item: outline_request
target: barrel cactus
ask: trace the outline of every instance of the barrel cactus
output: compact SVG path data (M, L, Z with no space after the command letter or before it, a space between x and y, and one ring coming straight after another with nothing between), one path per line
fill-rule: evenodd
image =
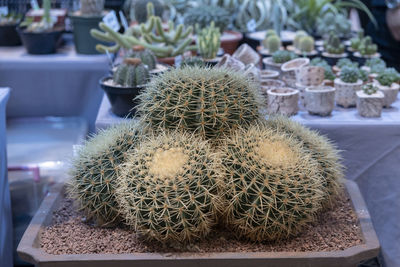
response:
M148 80L149 76L149 72L147 66L145 66L139 58L125 58L123 64L119 65L114 73L113 78L114 83L124 87L134 87L146 84Z
M131 52L127 54L126 58L137 58L141 59L142 63L148 66L148 69L151 70L155 69L156 67L157 60L154 54L151 50L145 48L145 47L139 45L133 47Z
M319 174L318 165L302 148L302 144L292 137L272 130L262 125L256 125L247 129L239 130L225 141L222 163L226 176L225 185L226 199L229 204L226 208L226 222L240 237L254 241L280 240L298 234L305 224L313 221L317 212L322 208L322 202L324 198L323 182Z
M81 14L87 16L98 16L102 14L104 8L105 0L81 0Z
M279 50L281 46L281 42L280 38L276 35L271 35L267 37L263 40L263 46L268 49L269 53L274 53L274 52Z
M260 118L260 107L262 102L256 87L244 74L223 68L186 67L172 70L154 78L139 97L141 101L137 108L142 120L153 128L186 130L192 132L197 132L202 136L208 138L218 138L240 125L249 125Z
M68 190L72 199L75 199L79 208L84 214L88 220L94 220L98 226L111 226L116 224L121 221L119 209L115 194L117 180L120 172L119 168L120 164L124 163L129 151L135 147L138 141L140 136L137 124L133 123L123 123L105 130L88 140L78 152L78 155L73 160L71 172L71 180L69 183Z
M301 38L299 44L299 50L302 52L310 53L311 52L314 50L314 38L310 36L305 36Z
M300 40L304 37L309 35L304 31L297 31L295 37L293 41L293 45L296 49L300 50Z
M341 163L341 158L335 145L327 138L313 131L306 128L300 124L282 116L276 116L272 118L269 118L266 123L267 127L280 133L289 135L297 141L301 143L303 147L318 164L318 170L323 179L324 185L323 191L326 193L326 197L322 203L324 207L329 207L334 203L341 190L340 184L343 177L343 170L344 168Z
M119 203L127 224L145 239L160 241L166 243L186 243L206 236L216 222L216 217L220 210L222 198L220 196L220 185L219 156L213 152L209 144L198 137L192 135L175 132L169 133L164 133L158 136L150 136L143 141L123 166L117 192Z

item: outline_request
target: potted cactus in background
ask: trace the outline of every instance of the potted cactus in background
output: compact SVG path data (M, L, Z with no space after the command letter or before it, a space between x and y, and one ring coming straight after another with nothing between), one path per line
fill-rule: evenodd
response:
M126 0L123 7L124 12L130 20L131 24L137 24L144 23L146 22L149 15L147 11L147 4L151 2L154 7L154 14L157 16L162 17L164 9L163 4L161 1L157 0Z
M385 61L380 58L372 58L366 60L364 66L361 67L361 69L368 73L368 76L371 81L377 77L379 73L380 73L384 72L386 68L386 64Z
M317 86L315 87L307 87L305 90L305 107L309 114L321 116L327 116L331 115L335 102L335 88L328 86Z
M0 46L17 46L21 45L21 40L16 29L22 18L22 15L17 14L13 13L9 13L5 15L4 14L0 15Z
M362 29L357 32L357 36L350 39L350 45L347 49L351 52L354 52L359 50L359 47L361 43L364 38L364 29L363 31Z
M356 104L359 115L363 117L380 117L382 110L384 102L384 95L374 84L370 83L363 86L362 90L356 91L357 97L357 102Z
M400 86L399 84L400 78L400 74L393 68L387 68L386 70L378 75L374 81L374 83L384 94L384 100L383 107L388 108L396 101Z
M341 69L342 68L346 66L358 68L359 64L356 62L351 61L349 58L342 58L337 61L337 63L332 68L335 73L339 73Z
M340 39L337 35L332 32L331 32L328 38L324 43L324 51L322 54L323 58L328 62L328 64L332 66L336 64L339 59L347 57L347 53L345 53L345 45L341 43Z
M285 50L281 50L274 52L271 57L264 58L263 60L263 64L264 64L266 69L278 71L280 74L281 72L281 67L284 63L296 58L297 58L297 55L293 52Z
M50 15L51 4L51 0L43 0L43 16L39 22L34 22L32 17L26 17L24 21L20 25L18 29L22 42L29 54L50 54L55 53L60 39L64 29L59 27L55 27L55 22Z
M359 70L355 67L346 66L341 69L340 76L334 80L334 85L336 90L336 94L335 101L336 99L336 104L342 106L346 108L350 107L354 107L356 104L356 91L361 90L363 82L360 78Z
M334 85L334 81L336 77L332 69L332 68L326 61L319 57L316 57L310 61L310 65L313 66L319 66L324 68L324 84L329 86L333 86Z
M99 29L98 25L102 20L102 19L105 14L103 10L105 1L103 0L80 0L81 5L81 9L69 15L72 21L74 38L75 46L77 53L84 54L97 54L98 52L95 48L97 42L90 34L90 29Z
M307 32L300 30L301 31L296 31L295 36L293 40L293 41L292 45L288 45L286 48L288 49L286 50L292 51L299 50L299 46L300 40L302 37L308 36Z
M378 49L377 45L373 43L371 37L367 36L362 39L362 40L358 47L358 50L353 53L353 57L358 61L361 66L365 63L366 59L376 58L380 58L380 53L377 53Z
M141 58L125 58L122 64L118 66L114 72L112 77L106 77L101 79L100 82L101 87L106 93L111 105L112 112L118 116L123 117L135 115L137 102L135 99L148 81L149 77L149 71L147 65L143 65Z
M203 58L207 65L213 66L218 63L217 54L221 44L220 38L221 36L219 28L215 27L214 22L212 22L209 26L198 31L197 36L197 43L199 55Z
M267 112L269 115L273 115L277 114L287 116L291 116L297 114L299 108L298 104L299 100L299 91L295 89L288 87L280 87L276 88L272 88L267 90Z
M349 19L344 15L339 13L340 14L335 14L332 12L327 12L324 16L320 17L317 18L316 29L316 34L323 38L328 37L331 32L335 32L340 39L344 39L349 37L351 34L351 23Z
M262 42L262 47L259 49L258 49L260 53L263 57L268 56L279 50L282 50L282 45L280 37L277 34L274 30L268 30L264 39Z
M299 41L298 47L296 47L295 52L297 54L300 56L308 57L311 58L317 55L318 53L319 52L315 50L315 42L313 37L311 36L304 36L300 38Z

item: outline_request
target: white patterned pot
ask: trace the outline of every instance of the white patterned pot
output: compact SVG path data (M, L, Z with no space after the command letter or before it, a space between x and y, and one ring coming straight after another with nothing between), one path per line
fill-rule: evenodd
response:
M308 65L310 61L309 58L297 58L284 63L281 67L281 69L283 77L282 79L290 86L294 87L296 83L296 76L295 71L300 68L304 67Z
M280 73L278 71L270 70L261 70L261 80L266 79L276 79L278 78Z
M232 57L228 54L225 54L217 64L216 67L220 67L227 68L237 71L243 71L245 68L245 64L240 61Z
M327 86L319 86L315 87L307 87L305 90L305 107L310 114L314 115L325 116L329 116L332 112L335 102L335 88Z
M261 93L267 100L268 96L267 92L269 89L280 88L285 87L286 85L283 81L276 79L261 79L260 83L261 85Z
M373 80L373 82L379 89L379 90L383 92L384 96L383 107L385 108L389 108L397 99L398 94L400 86L398 83L392 83L392 85L390 87L381 85L377 80Z
M263 63L265 67L265 69L279 72L279 75L281 72L281 65L282 67L283 63L276 63L274 62L272 57L267 57L263 59Z
M261 58L259 54L252 48L248 45L246 44L242 44L234 53L232 56L234 58L239 60L245 64L246 65L251 64L258 65L258 62L259 64Z
M296 80L297 83L302 85L309 86L315 86L320 85L323 83L324 79L324 74L325 72L324 68L317 66L303 66L305 67L298 68L295 70Z
M260 69L254 66L253 62L245 67L244 74L249 77L255 82L258 84L260 83L261 77Z
M356 91L360 91L363 84L364 83L360 80L356 80L358 81L354 83L347 83L343 82L340 78L338 78L334 80L334 86L336 90L335 98L336 104L345 108L353 107L356 106Z
M268 104L267 111L269 115L278 114L288 116L296 115L299 109L298 105L299 95L299 91L288 87L283 87L281 88L276 88L267 90L268 98Z
M382 111L384 99L384 95L381 91L377 91L377 92L371 95L366 94L361 90L356 92L357 98L357 109L360 116L365 117L380 117Z

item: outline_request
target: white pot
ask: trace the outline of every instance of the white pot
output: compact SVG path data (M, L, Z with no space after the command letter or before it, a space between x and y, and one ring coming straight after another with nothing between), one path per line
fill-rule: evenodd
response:
M322 116L329 116L334 108L335 98L335 88L327 86L319 86L317 87L307 87L305 90L305 107L310 114Z
M358 81L354 83L347 83L343 82L340 78L338 78L334 80L334 86L336 90L335 98L336 104L345 108L352 107L356 106L356 91L360 91L363 84L364 83L360 80L356 80Z
M283 63L276 63L274 62L272 57L267 57L263 59L263 64L264 64L266 69L269 70L275 71L279 72L280 75L281 71L281 65L282 67Z
M240 61L232 57L228 54L225 54L217 64L216 67L220 67L227 68L237 71L242 71L245 69L245 65Z
M298 105L299 95L299 91L288 87L284 87L280 88L276 88L267 90L268 98L268 105L267 110L268 114L278 114L282 115L289 116L297 114L299 109Z
M261 80L270 79L277 79L279 77L279 73L278 71L270 70L261 70Z
M317 66L303 66L305 67L298 68L295 70L296 80L297 83L302 85L309 86L315 86L320 85L323 83L325 70L321 67Z
M259 54L252 48L248 45L246 44L242 44L234 53L232 56L234 58L239 60L245 64L246 65L253 63L251 64L257 65L260 61L261 58Z
M297 58L284 63L281 67L282 74L283 76L283 80L290 86L294 87L296 83L296 76L295 71L300 68L304 67L308 65L310 61L309 58Z
M252 80L258 84L260 83L261 77L260 69L254 66L255 65L251 63L245 67L244 74L248 76Z
M357 109L360 116L365 117L380 117L382 111L384 99L384 94L380 91L378 91L374 94L370 95L366 94L361 90L356 92L357 98Z
M373 82L379 89L379 90L383 92L384 96L383 107L385 108L389 108L397 99L398 94L400 86L398 83L392 83L392 85L390 87L381 85L377 80L373 80Z

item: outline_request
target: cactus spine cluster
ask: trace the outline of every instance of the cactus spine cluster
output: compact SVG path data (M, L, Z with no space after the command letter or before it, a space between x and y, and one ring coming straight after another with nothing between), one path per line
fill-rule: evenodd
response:
M153 128L185 130L191 132L197 132L202 136L208 138L218 138L240 125L249 125L260 118L261 97L259 96L255 86L244 74L222 68L213 69L197 67L187 67L180 69L174 69L152 80L143 93L139 97L141 101L137 108L142 120Z
M136 146L140 136L137 124L133 123L124 123L102 131L96 136L87 141L81 150L79 150L78 155L73 161L73 167L71 171L71 181L68 188L72 198L76 200L79 208L85 215L88 220L94 220L100 226L111 226L116 224L122 220L119 211L119 206L116 199L115 192L120 172L119 165L125 162L128 152Z
M128 225L147 239L165 242L175 242L186 243L206 236L216 222L216 218L221 206L221 199L219 189L220 184L219 157L212 150L208 143L193 135L176 133L162 134L157 137L151 136L142 142L121 169L122 173L117 193L120 206Z
M146 49L142 46L135 46L132 48L132 52L131 52L126 56L129 58L137 58L141 59L142 63L148 66L149 70L152 70L156 68L156 63L157 61L155 56L154 53L147 49Z
M345 66L341 69L340 74L340 78L343 82L348 83L356 83L359 78L360 74L358 69L354 67L346 66Z
M105 0L81 0L81 14L87 16L99 16L102 14L104 7Z
M218 28L215 27L214 22L211 22L210 26L207 27L199 31L197 38L198 47L200 56L205 59L212 59L216 58L219 48L220 48L221 40L220 41L221 34Z
M281 46L281 41L279 37L275 34L271 34L263 40L263 46L267 49L269 53L274 53L274 52L279 50Z
M272 130L261 125L251 127L245 130L239 130L226 140L222 162L226 175L225 186L226 198L229 205L226 209L226 221L239 236L254 241L259 241L283 239L299 233L304 225L314 220L315 215L322 207L322 202L324 198L323 181L319 175L317 163L302 148L301 143L289 136Z
M308 34L304 31L297 31L295 37L293 41L293 47L294 45L295 49L300 50L300 42L301 38L306 37L304 36L308 36Z
M149 76L149 71L146 65L145 66L139 58L125 58L123 64L119 65L113 75L113 79L114 83L124 87L135 87L146 84L148 80Z

